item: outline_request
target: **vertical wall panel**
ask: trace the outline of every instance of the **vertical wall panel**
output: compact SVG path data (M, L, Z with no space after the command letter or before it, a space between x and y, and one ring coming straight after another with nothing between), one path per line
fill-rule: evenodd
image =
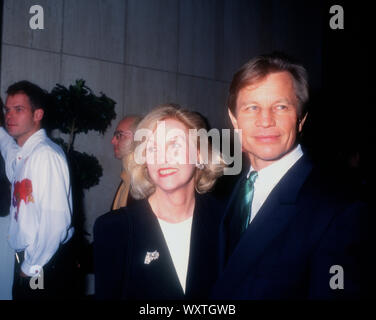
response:
M74 0L65 0L64 11L64 32L63 51L66 53L118 62L124 62L125 23L124 19L126 2L123 0L82 0L78 1Z
M215 62L216 48L215 44L216 20L216 4L220 1L212 0L180 0L180 7L179 42L179 73L190 75L200 76L214 79L215 75Z
M168 71L177 71L178 33L178 7L179 1L173 0L146 0L142 1L136 0L128 0L126 32L126 64L153 68Z
M186 107L199 112L209 120L211 127L215 127L222 128L226 124L227 112L225 105L228 85L227 83L204 79L202 79L186 76L179 76L178 81L177 100Z
M265 2L260 1L240 0L235 1L225 0L224 5L224 46L223 69L220 78L223 80L231 81L232 75L238 68L252 57L265 52L266 47L265 43L267 38L262 36L266 34L264 30L268 28L268 21L264 19Z
M63 7L63 0L56 0L52 1L46 0L40 0L36 1L30 0L19 1L9 0L4 0L3 27L3 40L5 43L38 49L60 52L62 39ZM43 8L44 18L44 30L38 29L32 30L29 25L29 20L36 14L29 14L30 7L37 4Z
M22 80L28 80L35 83L48 90L52 89L59 80L60 68L60 56L57 54L30 49L5 45L3 45L2 49L1 88L2 95L5 99L5 92L8 86L13 83Z
M176 102L176 74L172 73L135 67L126 67L125 72L125 114L144 114L159 104L169 102Z

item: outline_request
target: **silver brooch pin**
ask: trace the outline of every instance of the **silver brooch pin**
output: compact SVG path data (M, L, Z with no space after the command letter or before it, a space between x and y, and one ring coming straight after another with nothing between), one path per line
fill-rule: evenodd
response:
M159 252L157 251L153 251L155 252L147 252L145 257L144 264L149 264L154 260L158 259L159 257Z

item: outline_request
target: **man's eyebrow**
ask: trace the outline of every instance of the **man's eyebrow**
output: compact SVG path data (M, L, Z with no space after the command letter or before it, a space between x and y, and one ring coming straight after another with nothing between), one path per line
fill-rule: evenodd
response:
M6 106L5 104L4 109L17 108L24 108L26 107L22 105L10 106Z
M293 104L293 103L290 99L286 98L280 98L282 99L278 99L274 101L273 100L273 104L278 103L282 103ZM245 100L244 102L239 105L243 106L253 104L257 105L260 104L256 101L252 100Z
M283 99L279 99L274 102L275 103L283 103L292 104L292 101L290 99L284 98Z
M244 102L243 100L241 104L240 102L240 105L255 104L257 104L257 102L253 100L244 100Z
M120 134L124 136L130 135L133 133L129 130L124 130L126 131L120 130L115 130L114 134L113 134L114 136Z

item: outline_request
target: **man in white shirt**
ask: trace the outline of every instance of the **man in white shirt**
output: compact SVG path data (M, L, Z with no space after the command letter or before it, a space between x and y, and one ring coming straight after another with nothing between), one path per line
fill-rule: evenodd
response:
M328 177L322 175L303 152L298 140L307 116L305 106L308 99L308 84L306 70L300 65L279 54L258 56L242 66L234 76L230 87L228 101L229 115L235 129L241 129L243 148L251 164L247 174L243 176L235 187L222 222L220 244L221 256L221 275L213 290L213 297L218 299L321 299L358 298L366 295L362 270L367 264L365 252L368 212L363 204L350 201Z
M13 287L13 299L35 299L65 297L69 290L69 286L72 282L73 262L70 255L73 230L71 225L72 207L72 199L69 172L65 155L61 148L51 141L41 127L47 95L41 88L27 81L20 81L10 86L7 91L7 97L4 109L5 115L5 130L0 127L0 142L1 152L5 160L7 177L12 184L10 214L9 243L16 253L15 273Z

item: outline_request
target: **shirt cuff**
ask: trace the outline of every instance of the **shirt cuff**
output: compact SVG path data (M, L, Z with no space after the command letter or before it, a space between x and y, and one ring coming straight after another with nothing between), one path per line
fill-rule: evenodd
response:
M43 268L41 266L37 265L31 265L24 261L21 266L21 269L23 273L30 277L31 277L35 276L39 274Z

